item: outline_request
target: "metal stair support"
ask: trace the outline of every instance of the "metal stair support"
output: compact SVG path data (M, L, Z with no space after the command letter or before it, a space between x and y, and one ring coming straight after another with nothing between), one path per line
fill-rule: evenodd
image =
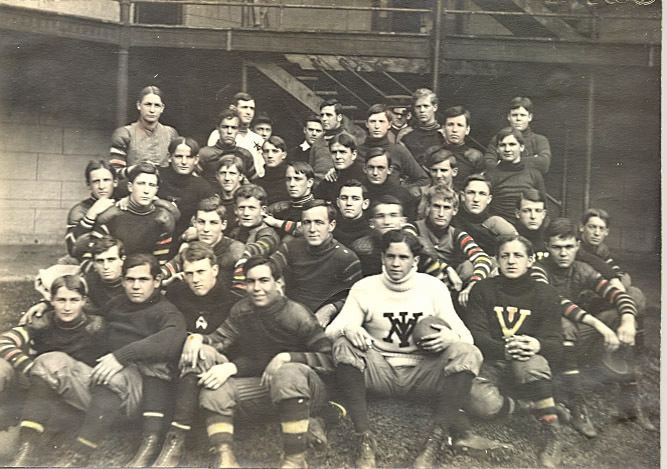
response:
M386 96L386 94L357 72L353 63L348 59L344 57L340 57L339 61L343 66L346 70L350 72L374 91L380 95L384 99Z
M246 64L252 66L291 95L308 108L315 113L319 113L319 106L324 100L320 97L311 89L302 82L285 70L274 63L253 61Z

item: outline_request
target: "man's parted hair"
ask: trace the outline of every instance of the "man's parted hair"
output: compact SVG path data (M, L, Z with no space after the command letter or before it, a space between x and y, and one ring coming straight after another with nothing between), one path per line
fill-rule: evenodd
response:
M249 93L245 92L237 92L232 98L232 105L236 106L237 105L239 101L254 101L254 99Z
M141 162L136 165L129 171L128 176L128 181L133 182L139 175L143 173L148 174L152 174L156 175L158 186L160 183L160 176L158 168L152 164L148 162Z
M151 275L156 279L161 276L161 269L157 258L151 254L143 253L135 253L127 256L122 268L122 274L124 278L128 271L132 268L144 265L149 265Z
M192 156L197 156L199 152L200 147L198 143L193 138L187 137L178 137L172 140L168 148L169 154L173 156L175 151L178 146L182 144L190 148Z
M164 104L164 94L161 89L154 85L150 85L141 89L138 95L137 100L138 104L142 102L144 97L150 94L153 94L160 97Z
M404 216L404 211L403 206L401 202L397 197L390 195L382 195L382 196L375 198L370 208L370 212L373 216L376 210L379 205L398 205L400 208L401 216Z
M322 124L320 116L314 113L309 113L303 122L304 127L306 127L309 122L314 122L319 123L321 126Z
M381 240L381 250L384 255L392 243L406 243L414 257L421 255L423 249L423 245L417 236L411 231L404 229L392 229L383 234Z
M276 135L273 135L269 137L265 143L269 143L284 152L287 152L287 145L284 139Z
M287 162L287 167L293 167L295 174L302 174L308 179L314 179L315 177L314 171L312 167L309 163L301 161L293 161L288 163Z
M217 265L217 257L212 249L206 244L200 241L193 241L188 244L181 254L183 261L192 263L200 260L209 259L212 266Z
M432 105L438 105L439 101L438 96L431 90L427 88L420 88L414 91L412 96L413 102L413 107L419 99L426 97L430 99Z
M459 199L456 194L452 189L447 186L443 184L438 184L429 188L426 193L426 201L429 206L433 203L434 199L443 199L443 201L447 203L451 203L454 209L458 208L459 203Z
M247 277L249 271L257 266L266 265L268 266L275 281L283 278L283 273L282 269L279 264L272 259L264 256L253 256L248 259L243 266L243 274Z
M545 210L546 208L546 199L545 195L541 191L534 189L527 189L522 191L517 203L516 207L519 211L521 208L523 201L538 202L543 202Z
M343 113L343 110L342 105L337 99L333 98L332 99L326 100L321 103L319 107L320 111L325 107L333 106L335 114L339 115Z
M471 118L471 112L462 106L458 105L447 108L444 112L444 122L446 122L447 118L451 118L456 117L463 115L465 118L467 126L470 126Z
M110 164L110 163L104 160L90 160L86 166L84 172L87 185L90 184L90 176L93 171L100 169L104 169L108 170L111 174L113 180L117 180L117 175L115 170Z
M229 119L238 119L240 120L238 112L235 107L234 109L226 108L221 111L218 116L218 128L222 122L223 121Z
M560 239L566 239L573 238L577 239L578 233L576 225L568 218L557 218L552 220L545 231L545 240L549 241L552 237L556 237Z
M455 154L449 150L445 149L440 146L431 146L426 150L424 160L424 165L426 169L429 169L433 166L440 163L445 161L449 161L451 169L455 169L457 166L457 160Z
M221 168L226 168L232 166L236 167L240 174L245 176L245 164L242 158L234 151L223 155L218 162L216 166L216 175Z
M350 179L346 181L345 181L340 187L338 194L338 196L340 196L340 192L342 188L347 187L360 187L362 191L362 199L368 199L368 191L366 187L363 183L356 179Z
M51 284L50 289L51 299L53 300L56 296L58 290L63 287L69 290L79 293L82 297L86 297L88 293L87 283L83 277L79 275L65 275L56 278Z
M351 135L346 132L341 132L330 139L328 145L331 150L332 145L337 143L353 151L357 151L357 143L355 138Z
M610 217L607 211L597 208L588 208L583 214L581 218L581 222L582 226L586 224L591 217L597 217L604 221L607 228L611 227L610 226Z
M374 104L369 107L365 118L369 119L372 115L381 113L385 114L390 124L392 120L391 112L386 104L381 103L377 104Z
M265 206L267 203L268 196L264 188L260 186L253 184L244 184L238 188L234 195L235 202L241 199L255 198L259 201L261 206Z
M227 208L221 203L221 198L217 195L215 195L210 197L202 199L197 206L197 211L211 212L215 211L223 222L225 221L229 221L229 216ZM196 211L194 217L196 218Z
M520 97L514 97L510 102L509 110L516 109L522 107L526 109L529 113L533 114L533 104L530 98L526 97L518 96Z
M518 241L523 244L526 250L527 255L530 257L534 255L534 248L532 242L526 238L520 235L517 234L513 235L502 235L497 237L496 240L498 256L500 255L500 251L502 247L506 244L514 241Z
M94 259L96 255L102 254L103 253L115 246L117 246L119 255L122 258L125 254L125 250L123 242L121 240L108 235L105 235L101 237L94 239L91 244L90 251Z
M334 206L327 201L320 199L315 199L310 201L305 204L301 213L302 217L304 212L313 208L320 207L325 207L327 212L328 221L330 222L336 219L337 212Z
M501 144L502 140L509 136L514 136L520 145L524 145L525 141L522 132L511 127L505 127L499 131L496 135L496 140L497 144Z
M385 155L387 160L388 168L391 168L392 162L391 156L389 152L385 149L381 147L369 147L364 157L366 165L370 159L379 157Z
M464 186L464 191L471 182L475 181L482 182L486 184L489 190L489 194L492 195L493 191L493 185L490 179L480 172L476 174L472 174L466 178Z

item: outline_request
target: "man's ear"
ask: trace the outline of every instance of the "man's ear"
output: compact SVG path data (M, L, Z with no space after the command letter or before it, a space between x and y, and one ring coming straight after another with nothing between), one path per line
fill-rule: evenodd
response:
M312 188L314 184L314 179L312 178L308 179L307 180L307 186L308 188Z
M127 183L128 191L129 192L131 193L133 190L133 183L128 181Z
M329 226L328 231L329 233L333 232L336 226L336 220L334 219L329 222Z
M212 270L214 271L216 276L218 275L219 271L219 265L216 263L215 262L212 266Z
M137 111L140 111L141 107L141 103L140 101L136 101L136 107Z
M337 114L336 116L336 120L339 122L342 122L343 115L341 114Z
M362 211L368 209L370 205L370 200L368 199L364 199L362 203Z
M466 128L465 135L468 136L471 130L471 129L470 125L467 125Z
M451 172L452 172L452 177L456 177L458 174L458 168L453 168Z
M413 260L413 267L418 267L420 259L420 257L419 256L415 256Z
M354 150L352 153L352 159L353 161L357 158L358 154L357 150Z

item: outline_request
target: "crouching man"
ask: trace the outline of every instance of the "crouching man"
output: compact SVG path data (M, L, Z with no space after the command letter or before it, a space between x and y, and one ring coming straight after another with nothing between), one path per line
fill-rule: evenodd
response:
M482 364L482 354L473 344L472 336L454 310L449 292L444 284L434 277L416 272L422 246L417 237L404 230L390 230L381 237L383 273L365 278L355 283L341 312L327 328L327 335L334 339L333 355L341 391L358 435L359 444L356 465L357 469L376 467L376 445L368 417L366 396L367 390L380 395L418 398L425 397L435 400L435 425L427 442L414 463L414 467L434 467L444 437L451 435L455 448L487 450L503 447L498 443L473 435L466 415L459 410L467 400L472 382ZM426 316L435 316L444 320L449 327L433 325L433 333L424 337L419 348L411 335L417 320Z
M317 320L305 307L282 295L282 272L274 261L261 257L251 257L244 265L247 296L232 307L229 318L213 333L201 336L201 343L213 346L218 352L227 353L233 346L236 352L232 361L215 365L200 375L199 384L204 387L200 394L200 404L205 413L208 436L217 456L214 467L239 467L232 448L235 416L266 418L267 415L277 414L281 424L284 454L279 467L307 467L305 456L313 413L327 403L325 386L317 371L333 370L330 356L331 344Z
M550 367L559 357L561 349L560 300L556 290L532 279L528 272L534 261L534 254L531 242L516 234L499 239L498 256L500 276L480 281L472 290L467 310L467 323L478 347L484 355L484 365L472 388L469 409L478 416L488 418L511 413L515 408L515 398L525 402L542 426L544 434L544 446L539 455L540 465L547 467L558 467L560 462L559 424L552 388L552 373ZM502 397L499 387L501 383L508 383L507 391L515 397Z

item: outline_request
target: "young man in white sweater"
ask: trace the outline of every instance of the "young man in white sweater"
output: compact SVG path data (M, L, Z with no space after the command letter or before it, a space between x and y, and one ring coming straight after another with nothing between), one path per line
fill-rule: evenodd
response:
M428 397L435 400L435 425L426 443L414 463L414 467L434 467L445 437L451 435L454 447L485 451L503 446L473 434L466 416L459 410L468 397L472 381L479 371L482 361L481 353L473 344L472 336L454 310L449 292L444 284L432 276L416 272L422 246L417 237L405 230L390 230L382 236L382 256L383 272L363 279L354 284L342 310L325 331L334 340L333 353L342 392L359 438L359 446L356 463L357 468L375 468L375 440L371 432L366 403L366 390L382 395L409 398ZM433 333L423 337L418 346L413 338L413 331L418 319L433 315L444 320L447 326L432 325Z

